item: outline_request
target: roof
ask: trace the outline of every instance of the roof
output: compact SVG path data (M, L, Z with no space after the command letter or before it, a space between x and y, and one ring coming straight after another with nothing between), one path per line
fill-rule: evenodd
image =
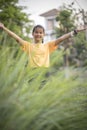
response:
M52 16L56 16L58 14L58 10L57 9L53 9L51 10L50 10L44 13L40 14L40 16L47 17Z

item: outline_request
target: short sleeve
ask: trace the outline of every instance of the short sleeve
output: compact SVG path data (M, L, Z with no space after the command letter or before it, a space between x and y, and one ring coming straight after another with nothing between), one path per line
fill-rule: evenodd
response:
M49 46L49 52L51 53L57 49L58 47L58 45L55 45L55 39L54 41L48 42Z
M26 41L25 41L22 46L22 50L28 53L29 51L29 47L30 43Z

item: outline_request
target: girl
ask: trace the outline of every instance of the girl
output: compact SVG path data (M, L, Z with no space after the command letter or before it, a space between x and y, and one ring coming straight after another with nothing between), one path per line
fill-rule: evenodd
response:
M1 23L0 24L0 28L1 28L6 32L18 42L23 48L23 50L27 52L29 59L30 68L31 67L49 67L50 61L49 57L51 53L52 52L57 49L59 44L66 39L71 37L75 35L79 32L84 30L87 28L72 31L66 34L65 34L57 39L43 44L43 40L45 33L45 31L43 27L44 26L38 25L34 27L32 32L33 38L33 42L31 43L27 41L24 40L17 35L13 32L8 29Z

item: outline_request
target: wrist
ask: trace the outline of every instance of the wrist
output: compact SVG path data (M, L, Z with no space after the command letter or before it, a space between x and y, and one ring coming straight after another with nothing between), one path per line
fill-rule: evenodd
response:
M72 37L78 34L77 30L72 31L70 33L71 37Z
M74 35L77 35L78 34L77 30L72 31L74 32Z

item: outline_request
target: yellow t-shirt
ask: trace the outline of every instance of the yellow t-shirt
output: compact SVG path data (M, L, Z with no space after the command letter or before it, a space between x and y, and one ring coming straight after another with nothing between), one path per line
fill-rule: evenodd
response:
M27 52L29 57L29 61L30 67L49 67L50 59L49 60L50 53L57 49L57 47L59 46L55 45L55 41L53 41L46 43L40 43L34 44L36 43L30 43L26 41L24 43L23 50Z

